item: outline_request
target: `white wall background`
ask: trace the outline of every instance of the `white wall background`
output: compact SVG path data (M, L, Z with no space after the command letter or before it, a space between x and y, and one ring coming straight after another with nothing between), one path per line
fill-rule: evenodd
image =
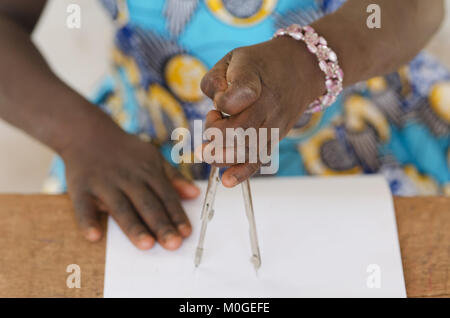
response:
M95 0L50 0L36 31L33 36L35 41L57 74L78 91L87 96L91 93L101 78L107 71L109 49L113 32L112 26L106 15ZM24 193L39 192L53 153L47 148L6 123L0 120L0 192L19 192ZM450 67L450 0L447 0L447 18L441 30L430 43L427 49L438 57ZM66 8L69 3L78 3L82 8L82 29L69 29L65 26Z

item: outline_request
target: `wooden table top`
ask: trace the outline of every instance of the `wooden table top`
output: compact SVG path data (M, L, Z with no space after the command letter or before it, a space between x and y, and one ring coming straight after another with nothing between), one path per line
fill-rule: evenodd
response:
M90 243L84 240L77 230L69 198L65 195L52 196L42 195L0 195L0 297L102 297L105 261L105 239L98 243ZM398 198L394 200L407 293L408 297L450 297L450 197L426 197ZM65 271L69 264L79 264L81 269L81 288L67 288L66 281L69 274Z

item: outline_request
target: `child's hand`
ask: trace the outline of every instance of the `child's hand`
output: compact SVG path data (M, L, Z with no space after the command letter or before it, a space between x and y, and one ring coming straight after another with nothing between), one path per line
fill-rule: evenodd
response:
M179 172L163 159L156 147L149 143L144 142L133 136L121 131L113 135L101 136L97 139L82 146L74 146L63 154L63 158L66 164L68 191L73 201L77 221L82 231L88 240L95 241L101 237L102 231L99 221L99 210L108 212L115 220L134 245L141 249L148 249L152 247L156 240L165 248L171 250L177 249L181 244L183 239L191 234L191 225L180 203L180 198L191 199L199 196L199 189L181 176Z
M202 80L201 87L204 93L213 100L217 111L211 111L206 117L206 128L213 127L221 129L224 136L226 128L279 128L279 134L282 139L294 125L309 104L325 91L324 82L324 77L319 68L314 55L308 52L304 44L287 37L281 37L257 45L239 48L229 53L212 68ZM232 187L248 178L258 170L262 163L246 163L233 165L225 172L222 179L225 186ZM230 118L222 118L220 111L230 114Z

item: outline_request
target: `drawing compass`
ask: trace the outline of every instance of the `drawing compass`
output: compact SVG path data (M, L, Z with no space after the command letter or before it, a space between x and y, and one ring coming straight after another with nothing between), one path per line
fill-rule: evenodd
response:
M201 262L204 249L204 243L208 224L214 214L214 201L218 185L220 182L219 168L212 166L210 173L204 202L201 215L201 230L195 256L195 266L198 267ZM249 225L249 230L251 250L252 255L250 260L256 270L256 272L261 265L261 259L257 235L255 218L252 200L250 184L249 179L248 179L241 183L245 206L245 210ZM229 117L229 115L222 112L223 117Z
M206 193L201 215L201 227L200 234L195 256L195 266L198 267L201 262L204 249L204 243L208 224L214 214L214 201L218 185L220 183L219 168L217 167L211 167ZM256 271L261 265L261 260L254 213L249 179L241 183L244 200L246 214L249 224L249 230L251 249L252 256L250 260Z

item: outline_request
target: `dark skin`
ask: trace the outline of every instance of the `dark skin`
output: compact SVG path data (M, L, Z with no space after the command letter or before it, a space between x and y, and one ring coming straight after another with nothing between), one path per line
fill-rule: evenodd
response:
M100 212L107 212L114 218L130 240L140 249L148 249L154 246L156 241L168 250L177 249L192 230L188 219L180 203L180 199L193 199L199 195L199 189L189 181L184 178L162 158L157 147L125 132L97 107L91 104L58 79L51 71L43 58L30 40L30 35L46 2L42 0L3 0L0 5L0 72L5 75L0 78L0 117L30 134L53 149L63 158L66 165L68 192L74 204L75 215L81 230L87 239L93 241L99 240L103 232L99 220Z
M103 232L99 222L100 212L107 212L113 217L132 242L140 249L149 249L157 242L169 250L176 249L191 232L191 226L180 204L180 199L192 199L199 195L199 189L183 177L161 157L156 147L124 132L109 117L62 82L54 75L29 38L45 4L46 0L1 0L0 7L0 86L0 117L23 130L56 151L65 160L69 195L74 202L75 215L81 230L88 240L97 241ZM218 111L213 111L207 115L207 127L225 128L230 127L280 128L280 138L284 137L304 111L307 105L324 91L323 76L313 55L308 52L302 43L284 37L259 44L234 50L220 61L208 73L202 81L202 89L214 102L217 109L233 116L224 120ZM313 27L328 40L329 46L336 51L345 74L345 86L371 77L388 73L414 57L438 28L443 16L443 2L439 0L349 0L337 12L314 23ZM248 178L259 169L259 164L239 164L228 168L222 179L225 186L234 186ZM382 9L382 29L369 30L365 25L367 14L365 10L369 3L378 3Z
M229 53L212 68L202 80L201 87L204 93L213 100L216 109L208 114L206 120L206 128L219 128L226 137L225 128L279 128L280 138L284 138L311 102L325 91L324 74L320 71L315 56L307 51L303 42L285 36L255 45L236 49ZM345 73L344 87L377 76L386 74L395 70L413 58L425 45L439 27L445 11L441 0L348 0L340 9L312 24L315 30L327 39L329 47L337 53L339 62ZM260 168L260 163L233 164L223 175L222 181L225 186L232 187L247 179ZM365 11L369 4L377 4L381 7L382 27L378 29L368 29L365 23L369 14ZM223 118L220 111L233 116Z

